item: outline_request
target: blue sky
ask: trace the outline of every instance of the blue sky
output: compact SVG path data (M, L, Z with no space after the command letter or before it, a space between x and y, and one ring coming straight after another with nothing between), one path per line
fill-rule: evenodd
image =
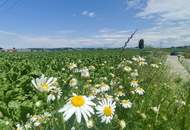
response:
M190 24L190 12L188 0L179 1L179 0L155 0L26 0L0 0L0 46L6 48L10 48L14 47L18 48L39 47L106 47L121 47L130 34L136 29L138 29L138 31L134 38L129 45L131 47L136 46L140 38L144 38L146 45L167 47L169 46L190 45L190 29L188 29Z

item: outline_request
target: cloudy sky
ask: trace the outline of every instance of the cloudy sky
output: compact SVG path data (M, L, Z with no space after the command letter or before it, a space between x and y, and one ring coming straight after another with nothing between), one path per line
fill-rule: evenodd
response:
M14 47L19 48L42 47L46 48L69 47L110 47L108 48L117 47L121 47L130 35L135 29L139 29L137 33L129 44L129 47L137 46L138 40L142 38L145 40L145 44L156 47L165 47L186 45L190 45L190 0L0 0L0 47L6 48L10 48Z

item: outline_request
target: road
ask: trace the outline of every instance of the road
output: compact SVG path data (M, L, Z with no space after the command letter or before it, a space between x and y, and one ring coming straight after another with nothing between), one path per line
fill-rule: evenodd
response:
M168 65L170 69L170 71L173 75L178 76L185 81L186 81L190 80L190 74L188 72L178 60L178 57L176 56L172 56L168 55L166 62L167 66Z

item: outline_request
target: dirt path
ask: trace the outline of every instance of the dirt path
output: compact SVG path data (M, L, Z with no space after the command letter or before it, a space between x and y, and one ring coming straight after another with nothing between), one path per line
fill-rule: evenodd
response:
M190 65L190 59L187 59L187 61Z
M190 74L190 59L184 59L182 65L183 63L183 65Z
M170 54L167 58L166 63L169 67L172 74L178 76L185 81L186 81L190 80L190 74L188 72L182 65L178 60L178 57L176 56L170 56Z

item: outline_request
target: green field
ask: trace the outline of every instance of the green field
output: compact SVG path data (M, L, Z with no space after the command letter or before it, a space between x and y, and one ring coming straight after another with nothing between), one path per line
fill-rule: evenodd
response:
M190 84L184 82L176 77L173 81L173 76L168 74L168 69L165 65L166 55L166 51L156 50L146 50L142 51L136 50L110 50L88 51L51 52L14 53L0 53L0 129L3 130L70 130L84 130L88 129L93 130L170 130L190 130ZM116 107L99 105L102 100L110 101L114 102ZM67 121L65 115L72 113L72 108L77 111ZM70 103L70 109L60 112L59 110ZM83 106L84 104L88 105L88 101L84 96L94 104L90 103L89 108L85 110ZM97 106L102 106L102 115L98 116L100 111ZM110 121L106 122L103 117ZM84 118L88 117L88 121ZM81 122L79 118L81 116ZM65 114L63 118L63 113Z

